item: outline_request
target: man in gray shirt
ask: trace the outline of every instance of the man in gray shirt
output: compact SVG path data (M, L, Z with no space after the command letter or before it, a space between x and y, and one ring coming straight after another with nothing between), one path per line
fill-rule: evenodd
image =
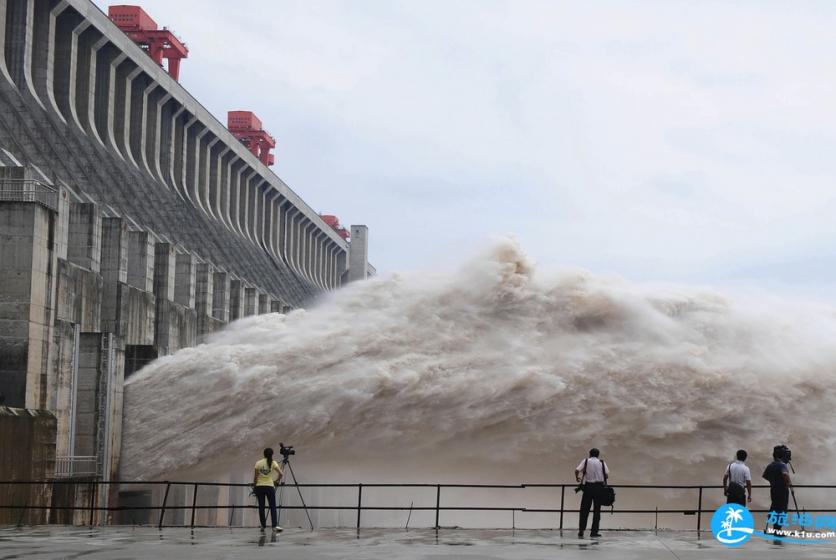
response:
M724 473L723 482L724 493L727 497L727 503L733 503L746 506L748 493L748 502L751 502L752 491L751 474L749 467L744 464L747 457L747 452L741 449L737 451L736 460L728 465Z

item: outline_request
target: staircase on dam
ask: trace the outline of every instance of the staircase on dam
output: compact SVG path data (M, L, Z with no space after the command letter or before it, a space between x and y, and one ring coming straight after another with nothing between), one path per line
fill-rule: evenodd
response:
M0 315L0 425L0 439L5 457L0 463L0 479L30 477L117 478L124 379L155 358L198 343L230 321L257 314L288 311L305 305L317 296L375 273L368 261L368 229L352 225L350 241L328 224L175 80L88 0L0 0ZM47 504L53 497L41 494L32 499ZM102 505L112 498L105 493L94 498Z

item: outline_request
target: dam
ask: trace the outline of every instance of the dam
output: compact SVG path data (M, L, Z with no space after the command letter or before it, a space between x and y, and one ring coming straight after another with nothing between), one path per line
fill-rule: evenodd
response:
M227 125L218 121L177 81L180 59L188 53L184 45L137 7L115 6L109 16L88 0L1 0L0 5L0 296L0 479L97 478L116 479L121 449L122 405L125 379L154 359L197 344L229 322L258 314L290 312L341 286L376 273L368 258L368 228L362 224L343 229L335 217L319 215L269 168L275 143L252 112L231 111ZM2 488L3 501L14 500L23 489ZM38 495L24 500L31 504L50 502L50 495ZM95 498L102 506L112 499L105 491Z

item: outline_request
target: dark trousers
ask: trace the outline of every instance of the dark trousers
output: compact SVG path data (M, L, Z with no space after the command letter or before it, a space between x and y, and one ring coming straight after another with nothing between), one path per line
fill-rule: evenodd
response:
M789 500L789 489L785 487L783 488L771 488L770 492L771 498L770 510L778 514L787 513ZM773 529L780 530L782 525L775 524Z
M579 527L579 532L583 532L586 528L589 513L591 506L594 506L591 533L598 533L599 529L602 491L604 486L603 482L592 482L584 485L580 508Z
M278 526L278 520L276 504L276 497L275 488L271 486L255 486L255 492L258 504L258 510L260 523L262 528L266 527L265 497L269 503L270 511L273 527Z

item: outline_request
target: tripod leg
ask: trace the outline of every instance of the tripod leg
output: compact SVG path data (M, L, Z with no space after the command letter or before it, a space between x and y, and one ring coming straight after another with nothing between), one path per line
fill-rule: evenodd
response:
M293 482L296 487L298 493L312 531L314 530L314 525L311 518L307 507L298 484L298 481L296 477L292 467L288 459L286 462L291 475L293 479Z
M800 517L801 516L798 505L796 497L793 489L791 488L790 487L791 494L794 504L796 514ZM803 527L806 531L806 527L802 526L802 529Z
M279 482L279 493L277 501L277 523L281 526L280 519L281 511L283 496L284 485L284 481Z

